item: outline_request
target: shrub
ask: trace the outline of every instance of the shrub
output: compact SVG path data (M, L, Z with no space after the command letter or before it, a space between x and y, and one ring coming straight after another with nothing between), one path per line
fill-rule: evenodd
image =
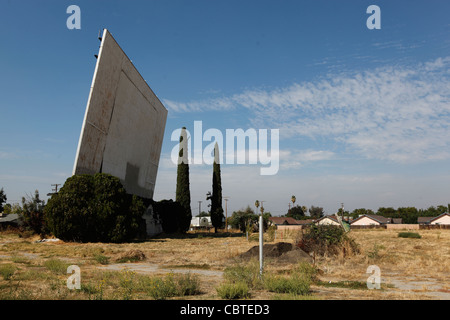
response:
M254 260L247 264L241 264L235 265L228 267L224 270L224 279L231 283L244 283L250 288L258 288L262 286L260 278L259 261Z
M323 255L326 253L331 254L336 254L342 250L345 253L349 253L358 252L358 248L353 239L349 238L345 232L340 226L324 225L312 225L302 236L302 237L297 244L300 248L306 252L312 252L316 254Z
M198 276L189 273L180 275L176 278L177 286L177 295L182 296L186 296L195 295L199 293L200 291L200 281Z
M303 276L295 275L290 277L278 276L274 276L270 275L264 279L264 283L267 290L278 293L287 293L297 295L305 295L309 294L310 290L311 279L307 276Z
M176 295L176 288L173 276L173 274L169 274L164 277L157 277L151 278L149 283L147 292L153 299L158 300L164 300L168 298Z
M295 266L294 267L292 273L298 276L302 276L308 278L312 281L317 280L317 275L319 271L316 267L311 264L307 262L300 262Z
M151 297L156 300L164 300L171 297L180 296L185 296L198 294L201 291L199 290L200 282L198 276L193 275L189 274L180 274L175 276L172 272L163 277L155 277L147 278L143 284L144 288Z
M229 283L226 282L217 287L216 290L220 298L225 299L240 299L247 298L251 295L250 294L248 286L245 282L241 282Z
M399 234L398 232L398 237L405 238L416 238L420 239L421 237L421 235L417 233L411 232L400 232Z
M136 196L127 194L119 179L107 174L98 173L94 175L76 175L68 178L58 193L52 196L44 210L46 223L50 231L57 237L66 241L93 242L126 242L142 235L145 225L142 216L146 208L144 200Z
M110 258L101 254L95 254L94 256L94 260L103 265L107 265L109 262L109 260Z

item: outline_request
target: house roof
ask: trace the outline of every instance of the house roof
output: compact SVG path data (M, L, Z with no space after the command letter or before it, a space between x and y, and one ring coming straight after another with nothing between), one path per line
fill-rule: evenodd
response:
M337 223L339 223L339 222L336 217L335 215L327 215L329 216L324 216L316 220L316 222L320 221L324 219L328 218L332 220Z
M297 220L291 217L271 217L268 219L274 223L274 224L279 225L298 225L303 224L305 223L301 223L301 220Z
M365 217L366 217L375 221L381 224L386 224L391 222L391 218L387 218L379 215L367 214L365 214L351 221L351 225L352 224L357 221Z
M312 219L307 219L303 220L297 220L298 224L303 225L315 223L313 222L316 220Z
M417 221L418 221L419 224L429 223L433 217L418 217Z

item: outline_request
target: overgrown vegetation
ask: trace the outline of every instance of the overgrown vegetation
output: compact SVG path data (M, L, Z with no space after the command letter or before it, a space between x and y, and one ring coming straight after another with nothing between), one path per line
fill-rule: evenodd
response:
M215 289L222 299L236 299L247 298L251 295L251 290L266 290L270 292L286 294L297 296L304 296L310 294L310 286L316 279L317 269L309 263L301 262L294 266L289 274L276 274L266 271L261 277L260 273L258 261L254 260L246 264L238 264L225 268L224 275L225 282Z
M162 277L151 277L144 279L143 285L145 289L149 296L156 300L164 300L171 297L179 296L183 297L184 296L195 295L200 293L200 282L198 276L189 273L185 274L176 274L170 273Z
M248 286L245 282L235 282L233 283L223 283L216 288L216 290L220 298L229 300L249 298L250 296L250 292Z
M44 213L45 201L40 199L39 191L35 190L34 196L26 198L22 196L22 209L19 214L23 223L23 226L29 230L32 230L34 233L42 235L46 234L48 231L45 224Z
M44 266L49 270L54 273L57 274L65 275L67 273L67 269L69 265L69 264L59 259L50 259L44 262Z
M415 238L420 239L421 237L421 235L417 233L411 232L400 232L399 234L398 232L398 237L405 238Z
M342 252L345 256L359 252L358 247L354 240L349 237L341 227L329 225L312 225L303 233L301 238L297 244L303 251L317 255L334 255Z

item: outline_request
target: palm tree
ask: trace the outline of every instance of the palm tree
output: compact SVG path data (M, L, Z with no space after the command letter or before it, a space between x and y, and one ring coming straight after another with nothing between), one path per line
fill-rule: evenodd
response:
M293 195L292 194L291 201L293 204L294 207L294 203L296 202L296 197Z

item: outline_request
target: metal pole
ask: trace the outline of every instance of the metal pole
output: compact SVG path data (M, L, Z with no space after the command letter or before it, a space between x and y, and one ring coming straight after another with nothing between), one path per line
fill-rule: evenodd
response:
M259 247L260 265L260 275L262 278L263 270L263 218L262 213L259 218Z

